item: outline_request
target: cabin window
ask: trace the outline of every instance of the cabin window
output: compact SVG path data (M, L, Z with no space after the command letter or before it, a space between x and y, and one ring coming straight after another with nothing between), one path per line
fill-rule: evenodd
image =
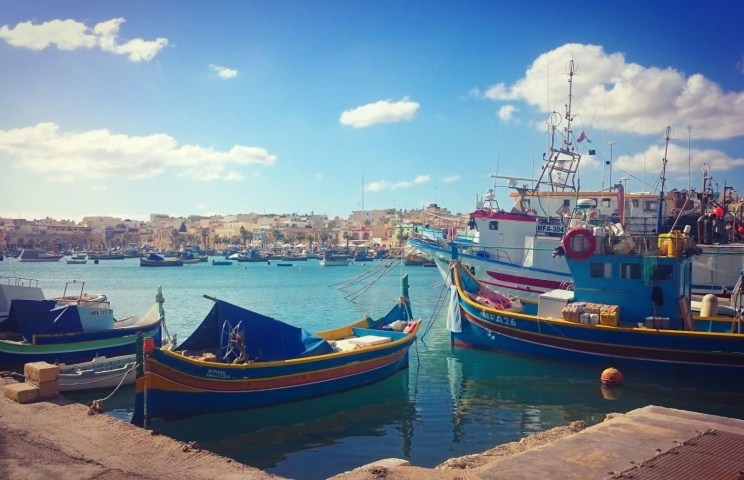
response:
M658 202L656 201L645 201L644 204L644 211L657 211L658 207Z
M612 267L611 263L594 262L590 262L590 278L612 278Z
M652 276L652 280L663 281L669 281L673 280L673 276L674 270L672 265L657 265Z
M610 208L611 206L611 199L609 198L602 198L601 205L602 203L602 208Z
M498 230L498 221L490 221L489 224L489 230Z
M633 208L639 208L640 204L640 202L638 199L634 199L630 201L630 206Z
M641 272L640 265L636 263L622 263L621 266L621 279L641 279Z

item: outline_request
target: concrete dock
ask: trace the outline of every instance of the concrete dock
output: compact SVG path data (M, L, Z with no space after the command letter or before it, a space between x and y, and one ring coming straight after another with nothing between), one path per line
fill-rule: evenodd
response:
M598 424L528 449L518 448L510 455L495 454L496 449L474 456L480 461L462 462L463 468L439 468L433 469L411 466L405 460L384 459L332 478L339 480L374 479L529 479L544 478L577 479L622 478L689 479L744 478L744 429L744 420L733 419L654 406L649 406L623 414L617 414ZM0 401L0 478L46 479L176 479L183 480L213 478L228 479L276 479L280 478L200 449L198 445L187 444L144 430L103 414L89 414L89 408L58 397L22 405L4 397ZM0 379L0 389L12 380ZM529 444L529 437L518 443Z

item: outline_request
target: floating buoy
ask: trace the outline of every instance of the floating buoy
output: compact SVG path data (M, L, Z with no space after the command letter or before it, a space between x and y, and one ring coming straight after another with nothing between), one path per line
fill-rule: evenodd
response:
M623 377L620 371L613 367L609 367L602 372L601 377L601 384L608 386L618 386L623 385Z

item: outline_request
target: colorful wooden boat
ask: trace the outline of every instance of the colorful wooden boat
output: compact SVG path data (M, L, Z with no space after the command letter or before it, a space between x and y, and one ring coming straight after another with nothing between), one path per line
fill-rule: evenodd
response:
M375 320L368 316L347 326L316 334L214 298L212 309L190 337L172 352L157 347L145 356L141 373L136 383L136 399L132 422L141 425L152 418L254 408L300 400L356 388L381 380L408 366L408 351L415 339L422 320L413 320L408 295L407 276L402 281L402 295L387 315Z
M555 254L566 256L575 284L573 290L552 290L540 295L537 302L511 303L515 297L487 298L498 294L476 278L466 261L453 261L450 272L453 288L448 323L453 344L491 349L507 353L606 367L629 368L687 374L741 375L744 371L744 328L741 317L693 316L689 301L692 284L691 257L699 253L699 248L683 233L673 238L612 235L602 229L577 226L569 230ZM734 295L741 299L742 293L740 285Z
M139 332L146 338L153 338L154 344L161 345L161 331L163 320L161 312L162 304L158 301L143 315L116 320L108 302L64 302L56 300L33 300L13 299L8 318L0 324L0 369L5 370L20 368L26 363L39 361L73 364L89 361L97 356L113 357L135 353L136 336Z

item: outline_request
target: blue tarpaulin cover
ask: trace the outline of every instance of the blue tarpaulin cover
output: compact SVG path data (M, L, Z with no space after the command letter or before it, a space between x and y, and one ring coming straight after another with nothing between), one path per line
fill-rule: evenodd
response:
M9 314L9 318L2 325L3 331L20 333L26 341L31 342L34 335L68 333L79 333L83 331L77 305L65 305L58 307L56 300L13 300Z
M216 301L211 310L189 338L184 341L176 350L211 350L220 349L220 358L229 363L238 358L241 352L235 346L230 344L230 333L243 333L248 359L259 361L277 361L332 353L333 349L326 340L303 329L223 301Z

